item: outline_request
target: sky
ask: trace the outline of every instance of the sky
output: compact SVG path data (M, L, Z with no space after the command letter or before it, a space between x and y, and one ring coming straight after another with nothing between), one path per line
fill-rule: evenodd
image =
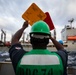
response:
M3 29L6 33L6 41L10 41L12 36L16 31L22 27L24 21L25 21L22 17L22 15L28 8L32 3L34 3L44 12L49 12L50 15L52 19L54 25L56 29L56 34L57 40L61 39L61 30L66 26L64 25L69 25L71 24L67 21L69 20L73 18L74 18L74 23L73 21L72 26L76 28L76 0L0 0L0 40L1 38L1 29ZM25 31L25 35L26 33L25 38L27 34L29 34L31 26L29 24L29 26ZM53 32L53 31L54 30L50 31Z

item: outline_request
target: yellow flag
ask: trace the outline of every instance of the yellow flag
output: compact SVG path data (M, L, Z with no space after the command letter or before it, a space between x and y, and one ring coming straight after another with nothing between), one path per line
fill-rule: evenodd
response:
M23 19L28 21L31 26L34 22L41 20L44 20L46 18L46 14L34 3L32 3L30 7L23 13L22 17Z

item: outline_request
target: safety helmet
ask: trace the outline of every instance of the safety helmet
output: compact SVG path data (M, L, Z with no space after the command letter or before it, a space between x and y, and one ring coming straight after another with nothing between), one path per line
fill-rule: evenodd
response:
M31 33L41 33L45 34L50 35L50 30L49 26L43 21L41 20L36 22L32 25L31 30L30 34Z
M63 41L61 40L58 41L58 42L63 45Z

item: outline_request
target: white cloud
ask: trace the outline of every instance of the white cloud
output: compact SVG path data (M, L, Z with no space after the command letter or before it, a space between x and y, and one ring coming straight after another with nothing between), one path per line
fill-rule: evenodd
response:
M73 0L69 2L67 9L68 14L73 16L76 15L76 0Z
M17 28L16 23L18 23L18 20L16 18L10 17L4 16L6 17L0 18L0 28L3 29L11 31L9 32L14 31L14 30L16 26Z
M60 35L61 33L60 32L63 26L65 26L68 22L68 20L72 18L76 19L76 8L75 10L76 4L76 0L47 0L49 1L43 0L29 0L31 1L27 0L0 0L0 28L2 28L8 32L7 34L8 36L16 32L22 25L24 21L21 16L22 16L22 15L25 11L33 2L37 4L44 12L49 12L55 26L57 33L57 37L59 40L61 36ZM29 27L24 31L28 34L30 31L30 27ZM76 26L76 22L74 20L73 24L75 25L72 25L76 27L75 24Z

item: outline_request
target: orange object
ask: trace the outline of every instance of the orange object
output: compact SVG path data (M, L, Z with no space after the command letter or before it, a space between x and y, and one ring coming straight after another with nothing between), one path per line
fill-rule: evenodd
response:
M76 36L68 36L68 38L66 39L71 40L76 40Z
M44 20L46 18L46 14L34 3L32 3L30 7L26 10L22 16L23 19L28 21L31 26L34 22L41 20Z
M55 28L51 18L49 12L44 13L48 16L43 20L48 24L48 25L51 31L52 30Z

